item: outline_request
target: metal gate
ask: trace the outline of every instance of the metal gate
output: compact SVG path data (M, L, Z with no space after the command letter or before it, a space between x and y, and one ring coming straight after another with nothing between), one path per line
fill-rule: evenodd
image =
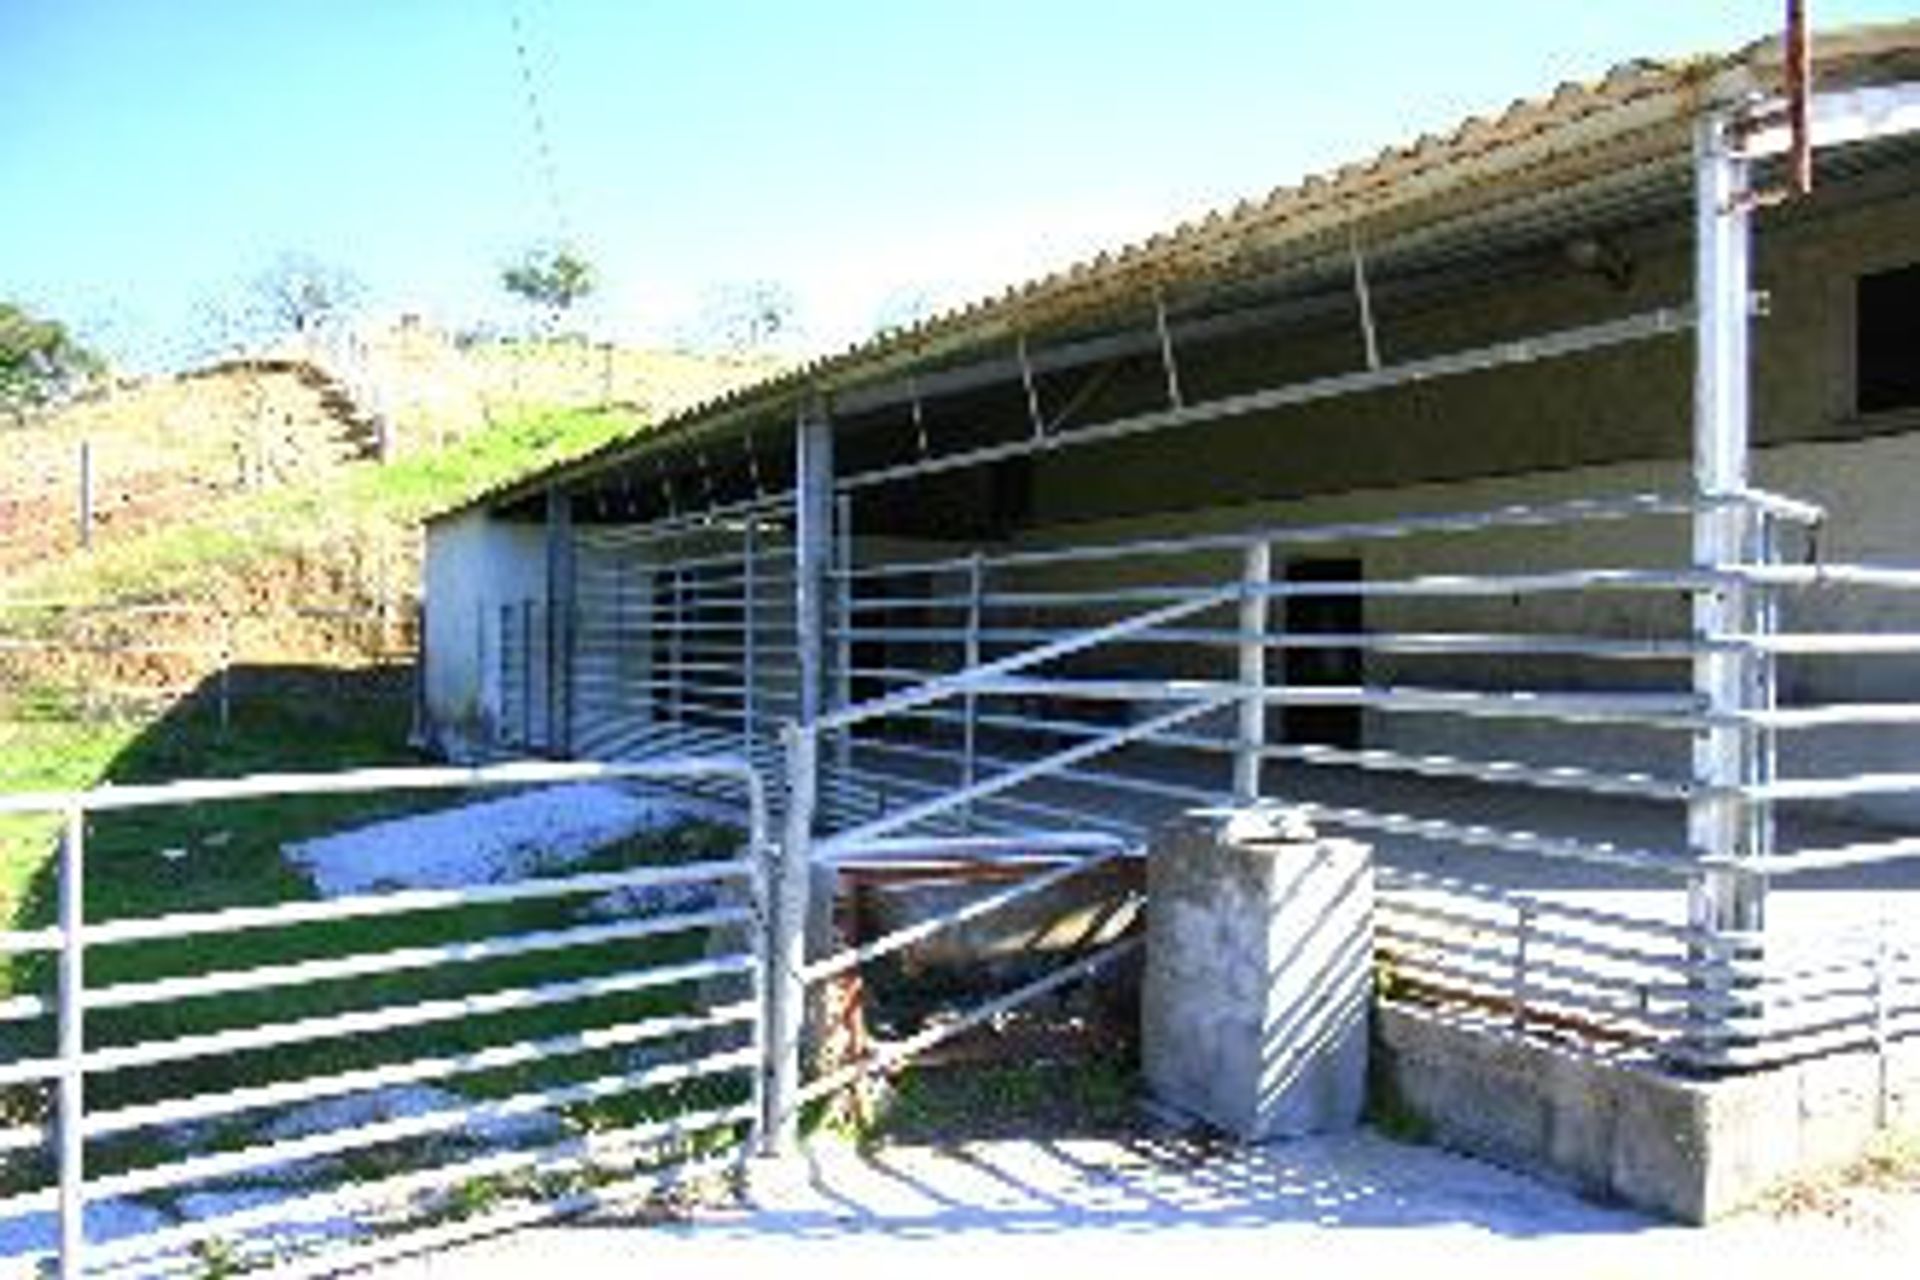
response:
M199 1275L270 1266L276 1274L322 1274L562 1214L629 1203L699 1171L732 1168L765 1131L764 904L768 821L760 782L737 756L623 765L547 764L277 776L0 797L0 815L58 828L60 850L44 876L57 909L45 926L0 933L13 984L0 1003L0 1153L0 1264L73 1276ZM101 876L170 865L172 852L141 846L158 812L188 806L212 828L238 805L274 813L322 795L457 792L592 782L724 785L745 799L746 839L702 849L639 845L599 861L551 863L533 856L508 877L456 887L368 888L321 900L238 902L178 911L158 892L154 914L99 915ZM190 856L211 862L267 852L217 840Z

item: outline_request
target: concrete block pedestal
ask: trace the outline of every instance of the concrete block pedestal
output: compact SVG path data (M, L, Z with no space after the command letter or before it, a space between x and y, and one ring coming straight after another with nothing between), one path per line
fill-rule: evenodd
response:
M1235 812L1186 814L1158 832L1149 850L1146 960L1142 996L1142 1059L1147 1086L1157 1100L1249 1142L1349 1130L1358 1124L1365 1099L1371 978L1373 878L1371 849L1354 841L1320 838L1296 816L1279 807L1257 807Z

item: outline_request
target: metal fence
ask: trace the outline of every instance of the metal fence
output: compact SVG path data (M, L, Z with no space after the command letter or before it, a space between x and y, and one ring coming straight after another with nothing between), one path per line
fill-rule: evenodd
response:
M16 972L44 960L53 970L0 1001L0 1086L11 1098L0 1222L27 1244L8 1263L56 1265L61 1276L203 1274L210 1265L273 1265L276 1275L325 1272L628 1197L699 1169L728 1167L766 1127L765 860L768 854L766 804L757 775L737 758L689 758L638 765L561 764L296 775L0 797L0 815L55 815L61 823L55 924L0 934ZM744 842L728 856L629 859L615 869L530 871L498 884L356 893L323 901L266 902L100 919L87 849L102 819L138 823L162 810L380 793L459 792L581 781L726 784L749 816ZM96 1238L108 1223L88 1210L192 1193L213 1196L219 1210ZM451 1086L432 1105L361 1114L350 1106L427 1084ZM277 1127L293 1107L338 1103L340 1115L295 1132ZM586 918L570 908L613 895L622 909ZM57 1243L32 1248L31 1227L56 1217ZM303 1170L266 1190L261 1174Z
M789 731L783 788L807 807L786 815L788 838L820 865L874 858L1030 861L1055 841L1138 851L1151 827L1178 809L1278 799L1322 826L1372 839L1389 869L1383 957L1403 991L1506 1009L1519 1030L1634 1051L1689 1072L1739 1070L1789 1059L1811 1042L1771 933L1698 918L1711 877L1728 870L1782 880L1859 864L1897 864L1920 848L1876 805L1905 803L1917 779L1906 769L1841 769L1904 751L1920 715L1902 693L1920 655L1920 572L1823 560L1818 508L1763 492L1706 497L1635 495L1308 526L1285 525L982 550L925 559L860 546L826 574L826 710ZM621 745L638 753L725 742L764 752L766 727L790 702L741 720L743 684L730 656L790 645L791 621L670 604L644 626L655 662L673 663L673 629L696 621L716 651L711 674L658 666L618 704L647 730ZM1744 530L1740 558L1705 568L1693 563L1692 525L1712 512L1734 512ZM1728 712L1697 692L1700 665L1730 663L1753 690L1751 705ZM1701 811L1731 806L1742 833L1737 864L1699 842ZM1734 593L1742 603L1730 629L1701 632L1693 606L1701 592ZM1727 781L1701 780L1699 752L1731 752L1739 771ZM698 682L733 671L729 702L704 701ZM707 570L656 552L655 580ZM1903 1032L1898 980L1882 1031ZM1833 1043L1862 1044L1871 1010ZM710 713L705 722L674 709L679 698Z

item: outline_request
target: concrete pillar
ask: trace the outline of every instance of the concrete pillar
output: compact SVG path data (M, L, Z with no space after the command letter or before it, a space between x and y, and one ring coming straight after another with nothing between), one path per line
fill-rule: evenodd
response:
M1350 1129L1358 1123L1364 1105L1371 993L1373 877L1371 849L1357 842L1324 838L1280 807L1253 807L1228 815L1195 813L1176 820L1158 832L1149 849L1146 959L1142 995L1142 1055L1147 1087L1158 1100L1249 1142Z

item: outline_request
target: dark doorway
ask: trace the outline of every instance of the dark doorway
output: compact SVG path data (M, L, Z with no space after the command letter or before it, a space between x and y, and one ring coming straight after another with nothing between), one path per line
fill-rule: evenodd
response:
M1355 590L1285 596L1284 629L1288 635L1359 635L1364 628L1363 597ZM1362 652L1358 647L1331 645L1286 648L1283 666L1286 685L1295 687L1358 686L1364 677ZM1285 742L1358 748L1362 734L1361 708L1356 705L1284 707L1283 730ZM1284 573L1287 583L1360 583L1363 566L1358 558L1316 558L1288 562Z

